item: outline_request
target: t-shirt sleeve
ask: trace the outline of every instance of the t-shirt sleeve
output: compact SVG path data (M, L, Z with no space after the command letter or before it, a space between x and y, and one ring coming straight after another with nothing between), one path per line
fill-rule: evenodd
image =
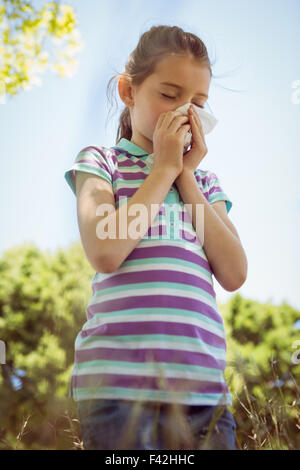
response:
M76 170L98 176L104 179L109 183L112 184L112 179L114 170L112 161L111 160L102 147L89 146L84 148L78 153L72 166L66 171L64 175L65 179L76 197L75 178L75 174Z
M210 204L223 200L225 201L226 205L227 215L232 207L232 202L221 186L220 180L216 174L212 172L208 171L201 173L198 168L196 171L196 179L201 188L204 193Z

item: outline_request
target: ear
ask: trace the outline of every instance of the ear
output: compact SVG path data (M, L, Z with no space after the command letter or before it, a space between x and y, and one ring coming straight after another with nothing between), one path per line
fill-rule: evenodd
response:
M125 105L129 107L133 105L132 92L132 83L131 85L132 79L128 76L124 74L122 74L119 79L118 85L118 89L121 100L123 101Z

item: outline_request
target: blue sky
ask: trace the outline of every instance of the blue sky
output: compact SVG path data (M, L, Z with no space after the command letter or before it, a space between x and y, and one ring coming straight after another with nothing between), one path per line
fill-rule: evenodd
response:
M109 106L106 96L106 87L111 76L123 70L129 55L136 46L141 34L153 25L176 25L201 37L207 46L213 64L213 74L226 77L212 80L209 104L219 121L213 132L206 137L208 153L199 168L216 172L224 190L233 202L229 216L237 229L248 258L248 278L239 291L243 296L263 302L269 301L278 304L285 300L300 310L300 295L298 287L300 276L300 260L298 244L300 221L300 191L298 182L300 150L300 104L294 98L292 84L300 78L300 63L298 59L300 39L300 2L296 0L226 0L183 0L147 1L95 0L65 2L74 6L77 14L84 47L79 56L80 62L76 76L62 79L49 72L42 75L42 86L21 93L0 106L0 177L1 215L0 248L1 252L25 241L31 241L41 248L53 251L80 239L77 223L76 200L64 178L64 173L72 164L79 150L88 145L115 146L118 118L123 105L116 92L118 106L106 127ZM225 291L215 279L214 284L218 300L225 303L234 293ZM35 1L35 6L45 2Z

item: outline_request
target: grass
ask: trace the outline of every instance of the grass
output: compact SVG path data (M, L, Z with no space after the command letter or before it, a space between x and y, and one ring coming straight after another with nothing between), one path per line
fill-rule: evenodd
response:
M267 384L262 384L257 379L257 383L263 392L259 398L255 395L250 387L247 379L240 370L240 364L235 363L235 374L239 374L242 380L242 388L240 393L233 393L233 402L232 413L237 424L236 435L236 450L295 450L300 448L299 432L300 428L300 389L291 372L289 382L293 397L292 401L290 398L291 394L287 392L286 386L282 386L274 366L275 362L271 361L274 380L278 387L271 387ZM186 450L209 449L212 432L217 432L216 422L222 411L222 407L217 407L206 432L200 439L192 429L184 412L185 406L178 403L169 403L167 409L168 411L165 416L165 425L162 430L166 449L175 450ZM66 444L61 445L62 437L70 450L84 450L84 445L82 439L80 423L77 416L71 416L67 409L63 414L59 415L60 425L56 423L48 423L55 433L55 438L52 449L66 448ZM124 427L126 431L122 434L117 435L114 446L116 450L134 449L134 438L136 434L143 407L149 405L141 401L137 401L133 404L132 413ZM11 449L16 450L28 448L25 436L31 433L30 426L32 414L24 417L19 432L15 438L11 436L0 439L0 449ZM161 410L160 404L152 406L154 415L153 426L151 432L154 438L157 443L158 419Z

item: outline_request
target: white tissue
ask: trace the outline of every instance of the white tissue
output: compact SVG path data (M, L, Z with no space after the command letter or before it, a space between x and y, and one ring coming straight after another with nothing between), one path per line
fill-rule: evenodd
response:
M194 105L194 108L196 111L202 124L204 134L207 134L213 130L218 121L216 118L202 109ZM188 110L191 104L192 103L186 103L186 104L176 109L175 113L180 115L184 115L188 116ZM185 137L184 144L184 153L186 152L187 148L191 145L192 141L192 133L191 128L187 133ZM154 153L153 153L148 155L148 156L144 161L150 169L153 167L154 161Z
M194 105L194 108L201 122L203 129L204 134L207 134L213 130L218 121L216 118L202 109ZM180 115L180 114L188 116L188 110L191 104L192 103L186 103L186 104L180 107L175 110L175 113ZM187 133L185 137L184 144L184 151L186 151L192 141L192 133L191 128Z

